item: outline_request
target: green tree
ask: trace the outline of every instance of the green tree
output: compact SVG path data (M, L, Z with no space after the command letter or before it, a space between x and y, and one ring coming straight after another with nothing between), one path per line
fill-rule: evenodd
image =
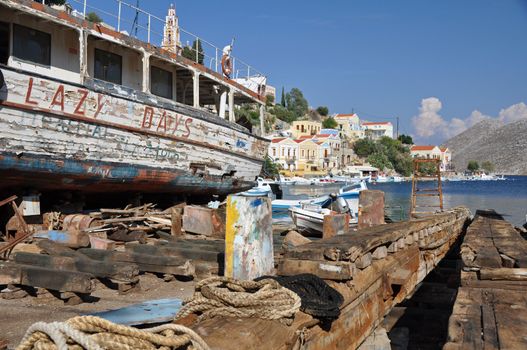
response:
M369 163L373 166L382 170L387 169L392 169L393 167L387 156L383 153L381 152L376 152L372 154L367 158L367 159Z
M199 39L193 41L192 47L188 46L188 45L183 48L182 55L184 57L200 64L203 64L204 60L204 53L201 42ZM197 61L196 58L196 52L197 54Z
M470 160L468 163L467 168L469 171L474 172L478 170L479 170L479 165L477 161L475 160Z
M490 173L494 171L495 169L495 167L493 163L489 161L483 161L481 165L481 167L485 172Z
M245 118L252 124L250 125L259 125L259 113L258 109L253 106L255 105L249 104L244 104L237 108L235 113L237 121L244 117Z
M275 99L273 95L268 95L270 94L266 95L266 106L268 107L273 105Z
M338 123L336 122L334 118L330 117L327 117L322 123L323 128L331 129L335 129L338 127Z
M328 107L324 106L320 106L315 110L322 116L328 116L329 112L329 111Z
M284 86L283 88L282 86L281 100L280 104L284 107L286 107L285 94Z
M286 108L290 111L295 115L296 119L303 117L308 111L308 103L300 89L296 88L292 88L290 92L286 94L285 98L286 100Z
M401 134L400 136L399 134L398 140L402 142L404 144L411 145L413 144L413 140L411 136L403 134Z
M98 15L97 13L93 12L88 12L86 16L86 20L87 20L94 23L101 23L102 21L102 20Z
M356 155L360 157L367 157L375 152L376 148L375 142L369 139L358 139L353 145L353 149Z
M297 119L295 114L291 111L284 107L280 105L276 105L271 109L269 109L269 112L277 118L285 122L290 123L296 120Z
M266 156L264 162L262 169L262 173L265 177L278 178L279 176L280 165L279 164L274 162L269 156Z

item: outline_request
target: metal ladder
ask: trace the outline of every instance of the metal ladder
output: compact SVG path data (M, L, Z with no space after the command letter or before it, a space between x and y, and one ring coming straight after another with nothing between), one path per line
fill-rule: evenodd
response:
M443 200L440 167L441 159L415 158L413 162L412 191L411 201L410 218L416 218L436 213L437 211L433 211L430 209L427 211L420 211L419 208L438 208L442 213L443 209ZM418 181L424 179L434 179L428 182L434 182L438 186L431 188L418 188ZM426 198L433 197L437 197L439 202L438 204L433 204L427 203L423 205L418 203L418 197L422 197ZM433 164L434 169L434 173L423 173L421 165L425 164Z

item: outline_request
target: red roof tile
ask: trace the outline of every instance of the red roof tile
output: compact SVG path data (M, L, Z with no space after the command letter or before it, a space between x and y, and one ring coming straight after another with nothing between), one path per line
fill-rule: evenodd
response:
M364 122L361 124L366 125L391 125L391 122Z
M272 139L272 143L277 143L285 139L285 137L281 137L283 138L276 138Z
M428 145L415 145L411 147L411 151L429 151L433 150L436 146Z
M440 147L440 149L443 153L444 152L449 149L448 148L448 147Z
M349 117L358 116L354 113L350 114L337 114L336 117Z

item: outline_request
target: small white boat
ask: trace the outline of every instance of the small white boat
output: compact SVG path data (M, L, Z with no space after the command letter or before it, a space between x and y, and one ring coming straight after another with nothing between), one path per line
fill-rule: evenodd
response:
M314 179L307 179L303 177L296 177L296 176L292 178L292 181L294 181L294 185L311 185L315 184L315 183Z
M403 178L399 176L393 176L391 177L392 181L393 182L403 182Z
M275 183L275 182L271 180L267 180L260 177L258 177L257 180L257 186L254 187L247 191L241 193L242 195L249 196L270 196L272 193L272 189L270 185L271 184Z
M310 204L304 205L300 208L294 207L289 208L289 212L293 222L298 230L308 232L317 235L321 235L323 228L324 216L334 213L331 209L315 205ZM357 225L357 219L355 214L351 211L347 212L350 216L349 227L353 227Z
M282 185L294 185L295 183L296 182L292 179L288 177L283 177L285 176L280 175L279 180L279 184Z
M299 208L306 204L313 204L317 205L324 206L330 203L331 199L328 194L320 197L308 199L299 199L293 200L277 199L272 201L272 210L275 211L287 210L292 207L296 207ZM360 183L349 185L343 187L339 190L338 197L343 198L347 201L349 205L352 209L356 206L358 206L358 199L360 191L368 189L365 181L361 181Z

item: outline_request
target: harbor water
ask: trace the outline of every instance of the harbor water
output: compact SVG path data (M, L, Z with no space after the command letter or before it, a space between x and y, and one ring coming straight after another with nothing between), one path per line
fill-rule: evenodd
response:
M467 206L473 214L478 209L494 209L504 216L506 220L517 226L521 226L525 223L527 211L527 176L508 176L506 180L500 181L467 181L443 182L442 185L445 209L451 208L462 205ZM402 182L398 183L388 183L368 184L368 188L374 190L380 190L385 192L385 203L387 215L394 220L407 219L410 207L411 187L411 182ZM323 195L338 191L340 185L308 186L287 186L282 186L284 194L284 199L309 198ZM274 213L275 220L287 220L287 213ZM428 183L421 187L429 187L433 183Z

